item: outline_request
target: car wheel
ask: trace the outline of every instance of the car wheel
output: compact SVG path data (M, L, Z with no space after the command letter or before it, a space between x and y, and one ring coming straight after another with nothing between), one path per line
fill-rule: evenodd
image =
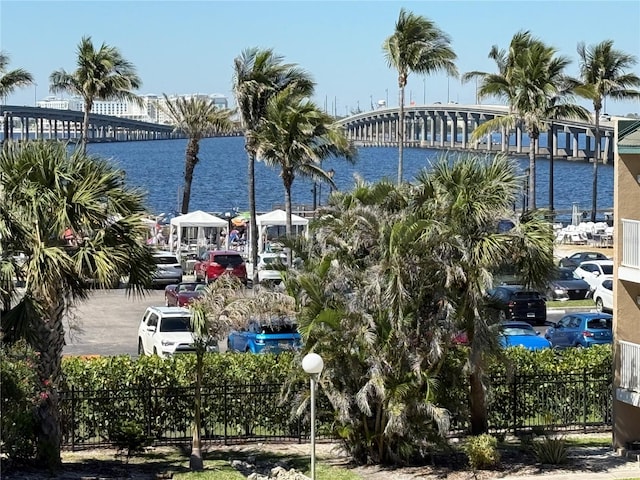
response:
M596 310L601 313L603 312L603 303L601 298L599 297L598 297L595 302L596 306Z
M139 339L138 344L138 354L139 356L144 355L144 351L143 344L141 339Z
M248 345L245 349L245 353L252 353L252 352L249 346Z
M583 345L579 343L578 342L575 346L576 348L580 348L580 349L584 348L584 345Z

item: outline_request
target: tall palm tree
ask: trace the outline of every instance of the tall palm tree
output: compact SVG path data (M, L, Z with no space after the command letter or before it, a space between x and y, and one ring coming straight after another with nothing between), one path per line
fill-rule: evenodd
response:
M292 235L291 187L296 176L318 179L334 185L332 177L321 168L322 161L330 157L344 157L351 162L355 159L356 150L346 137L341 127L337 125L332 117L323 112L312 102L287 89L268 100L264 120L256 132L257 156L268 165L279 168L285 191L286 229L287 238Z
M33 84L33 77L29 72L21 68L12 70L8 70L10 58L7 53L0 51L0 99L5 101L7 96L11 94L15 89L24 87Z
M18 145L10 141L0 156L0 195L2 210L0 218L0 289L4 300L9 299L1 316L4 341L26 338L39 355L36 367L41 383L41 394L35 409L38 422L37 455L42 465L52 468L59 466L61 437L57 391L62 351L65 341L64 319L74 306L88 298L95 286L110 286L124 275L129 277L128 290L141 295L150 282L154 266L150 250L143 244L147 229L140 218L144 208L142 192L126 186L123 173L107 162L87 156L78 149L71 155L62 143L36 141ZM71 247L61 236L65 228L70 228L82 239ZM17 294L14 277L24 281L24 295ZM11 259L20 253L24 255L24 263L18 264Z
M539 40L530 38L526 33L517 33L512 42L512 46L506 62L498 63L499 71L496 75L483 76L479 94L483 96L495 95L509 101L509 110L507 114L484 122L472 132L472 138L477 140L496 130L508 131L519 124L523 125L530 139L528 179L528 196L530 209L536 209L536 154L540 132L546 129L549 119L564 118L588 119L588 111L573 102L573 82L563 73L570 61L567 57L556 55L556 50Z
M199 96L170 98L164 93L163 110L167 113L176 130L184 133L188 139L185 157L184 184L181 211L182 215L188 213L194 169L199 161L198 155L201 139L211 135L229 132L233 127L233 123L230 118L233 112L232 110L219 108L211 98L203 98Z
M255 173L255 163L257 148L255 133L264 119L264 113L269 99L284 89L289 88L305 96L310 96L315 86L308 73L293 64L283 63L283 57L276 54L270 49L259 49L254 47L244 50L234 61L233 87L238 111L245 138L245 148L248 158L248 187L250 215L250 242L251 258L253 265L257 265L258 257L258 237L256 219ZM254 286L258 284L258 269L254 267L253 282Z
M132 92L141 87L141 81L136 72L134 65L125 59L118 49L104 43L96 50L90 37L83 37L77 48L77 67L75 71L69 73L62 69L53 72L50 76L50 92L55 93L67 93L80 96L83 100L84 115L80 141L82 149L86 151L90 113L95 100L128 100L141 104L141 98Z
M595 223L597 204L597 188L598 166L600 159L600 114L605 100L608 96L615 100L631 99L640 97L640 92L631 88L640 86L640 77L634 73L627 71L634 67L638 60L634 55L628 54L614 48L612 40L606 40L594 45L586 46L583 42L579 43L577 49L580 60L580 85L577 90L580 95L593 101L595 128L595 154L593 166L592 202L591 221Z
M438 28L435 23L425 17L416 15L402 8L395 26L395 32L384 41L382 48L389 67L395 69L398 73L399 101L399 114L397 126L397 139L399 147L398 170L398 183L402 183L403 170L404 122L404 108L405 90L409 74L413 72L425 75L443 71L451 76L458 77L458 72L454 62L457 57L450 45L450 37Z

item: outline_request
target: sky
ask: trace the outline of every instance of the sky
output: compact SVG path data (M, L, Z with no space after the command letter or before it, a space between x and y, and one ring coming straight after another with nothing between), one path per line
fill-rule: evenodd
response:
M234 103L232 91L233 59L248 47L271 48L288 62L295 63L309 72L316 83L314 102L332 114L345 115L358 109L366 111L382 99L392 107L398 105L397 75L387 64L382 51L382 42L393 32L401 7L430 19L451 38L451 44L458 57L456 63L460 73L474 70L496 72L495 63L487 57L493 44L505 49L516 32L527 29L573 61L566 73L578 75L577 43L583 42L589 45L612 39L616 48L640 58L640 2L636 0L604 1L587 0L525 1L516 0L494 1L330 1L212 1L115 0L63 1L0 0L0 49L10 56L9 69L24 68L33 74L36 84L10 95L6 103L12 105L32 105L49 95L49 75L57 69L74 70L77 46L83 36L91 36L96 46L104 43L118 48L126 59L134 64L143 84L139 94L162 94L219 93L228 97L231 107ZM457 102L463 104L475 104L475 82L463 84L443 73L426 76L410 74L406 93L407 103ZM640 101L615 102L609 99L605 110L614 116L640 112ZM589 101L578 101L591 110ZM640 64L632 70L640 76ZM487 99L482 103L497 103Z

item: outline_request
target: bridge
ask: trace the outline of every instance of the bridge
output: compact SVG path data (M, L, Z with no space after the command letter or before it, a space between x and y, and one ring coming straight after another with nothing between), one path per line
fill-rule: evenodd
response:
M3 124L4 138L19 139L60 139L73 141L79 139L81 135L84 112L79 111L54 109L35 107L0 105L0 114ZM88 142L103 142L149 140L181 138L185 137L181 132L174 132L174 127L169 125L146 122L105 115L89 114L89 121Z
M521 126L517 126L513 132L495 132L479 140L471 141L471 135L474 129L484 122L506 114L508 110L508 106L492 105L473 105L439 104L405 106L404 136L405 147L430 148L434 149L483 151L491 153L503 152L512 155L524 155L529 153L528 136ZM595 157L595 125L587 122L561 119L548 120L549 130L541 135L536 155L547 156L551 153L557 158L563 158L575 160L589 160ZM343 118L338 122L346 128L347 136L358 146L398 146L396 130L399 119L399 107L377 109ZM602 157L605 162L613 160L613 122L606 120L601 122L600 128Z

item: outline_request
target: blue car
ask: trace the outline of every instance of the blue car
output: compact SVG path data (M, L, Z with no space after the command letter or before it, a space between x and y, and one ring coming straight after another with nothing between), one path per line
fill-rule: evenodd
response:
M500 343L502 347L506 347L521 346L530 350L537 350L551 347L550 342L546 339L539 336L539 334L529 323L520 321L515 322L503 322L501 328Z
M254 353L280 353L284 351L299 350L302 344L301 336L297 329L297 324L288 319L276 319L262 320L250 319L244 329L233 331L229 334L228 341L228 348L230 351Z
M545 336L551 343L554 348L579 347L587 347L598 344L608 344L612 343L613 336L612 329L612 315L604 313L581 312L568 314L561 318L555 326L551 327L546 331Z

